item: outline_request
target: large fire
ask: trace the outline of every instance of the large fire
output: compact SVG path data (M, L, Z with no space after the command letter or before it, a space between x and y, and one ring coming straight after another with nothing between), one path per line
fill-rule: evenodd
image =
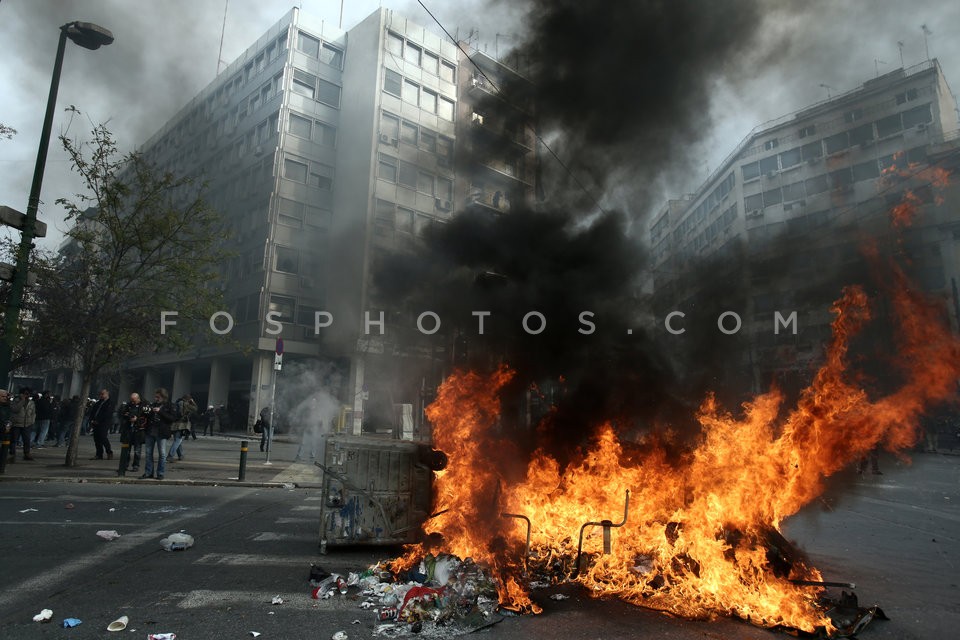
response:
M514 446L499 426L499 394L514 374L506 366L488 375L467 371L454 372L443 384L427 415L433 424L435 445L449 455L449 467L435 476L435 505L439 514L425 523L425 532L441 534L445 551L488 564L499 579L500 604L522 611L540 611L528 594L528 570L575 580L595 594L615 596L632 603L687 617L733 615L766 627L782 626L809 632L835 629L817 600L824 588L800 582L821 582L821 573L798 558L777 562L780 523L821 494L825 479L879 447L896 452L917 442L919 418L929 405L953 396L960 373L960 343L945 324L941 308L912 290L903 273L891 266L891 313L897 325L896 366L901 383L895 390L876 395L864 390L848 361L849 340L870 320L870 301L862 289L848 286L834 306L833 336L821 367L792 409L776 389L755 398L736 415L724 410L712 396L704 400L696 417L703 429L696 445L678 460L656 443L645 443L642 456L620 439L610 423L591 426L589 443L565 469L541 449L519 474L501 462L513 459ZM527 523L506 513L526 516L531 522L529 552L526 556ZM604 519L619 527L586 526L582 525ZM411 561L424 551L414 547L401 563ZM581 543L584 561L577 565Z

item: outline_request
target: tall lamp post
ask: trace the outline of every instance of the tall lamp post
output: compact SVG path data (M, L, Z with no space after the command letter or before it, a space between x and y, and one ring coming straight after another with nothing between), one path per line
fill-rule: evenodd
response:
M114 42L114 37L110 31L96 24L75 21L61 26L58 46L32 183L26 213L22 221L21 239L17 251L15 268L11 282L8 300L5 311L2 340L0 340L0 383L4 387L8 386L13 351L17 338L17 330L29 265L30 252L33 246L41 188L47 155L65 47L67 38L83 48L94 50Z

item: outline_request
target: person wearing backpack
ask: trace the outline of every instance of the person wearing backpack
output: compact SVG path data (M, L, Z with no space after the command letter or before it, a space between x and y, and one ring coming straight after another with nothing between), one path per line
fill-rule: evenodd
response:
M16 448L18 439L22 441L24 460L33 460L30 451L32 429L36 419L36 409L32 396L31 388L25 387L19 390L19 394L12 401L10 405L11 415L11 440L9 452L9 462L14 462L16 458Z
M188 438L191 432L191 422L197 414L197 405L188 392L176 402L175 407L176 420L172 427L174 437L174 441L166 458L168 462L174 462L174 455L177 455L176 461L182 461L183 457L182 444L184 439Z

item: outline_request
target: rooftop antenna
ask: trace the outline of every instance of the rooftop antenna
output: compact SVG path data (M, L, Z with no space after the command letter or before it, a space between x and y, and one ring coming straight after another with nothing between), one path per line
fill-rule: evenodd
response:
M338 29L342 29L343 16L344 4L344 0L341 0L340 14L339 21Z
M928 28L926 24L922 24L921 27L923 33L925 46L926 60L930 60L929 48L928 43L928 36L933 35L933 32Z
M821 83L819 86L825 89L827 94L828 99L832 97L831 92L834 88L826 84Z
M879 70L878 65L881 64L887 65L885 64L888 64L884 61L875 58L874 60L875 64L875 77L879 77Z
M216 75L219 75L222 63L224 63L222 56L222 51L224 39L228 5L229 0L225 0L225 4L224 15L221 34L220 44L218 54L218 61Z
M897 43L899 51L900 63L901 68L904 68L903 52L904 42L902 41L898 41Z

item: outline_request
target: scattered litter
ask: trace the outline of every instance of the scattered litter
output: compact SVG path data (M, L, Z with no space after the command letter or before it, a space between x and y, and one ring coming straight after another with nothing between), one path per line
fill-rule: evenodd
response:
M318 565L311 564L310 569L309 580L311 585L317 587L319 583L331 574Z
M187 534L181 532L172 534L166 538L162 539L160 543L163 548L168 551L175 551L188 549L194 545L194 538Z
M284 603L284 600L278 595L274 596L271 602L271 604L275 605L279 605Z
M249 631L250 635L254 638L256 638L262 634L259 632L253 631Z
M370 609L375 607L376 605L372 602L368 601L364 601L359 605L361 609Z
M351 624L357 625L361 624L361 621L359 619L355 619Z
M104 540L111 541L122 536L116 530L101 530L96 532L96 535Z
M150 634L147 636L147 640L176 640L176 634L171 632L166 633L160 633Z
M111 508L110 507L109 512L111 512L111 513L116 511L116 509L115 508Z
M557 601L566 600L570 598L570 596L563 594L558 593L550 596L550 599Z
M83 622L76 618L65 618L62 624L63 628L71 628L79 625Z
M268 615L275 615L275 612L274 611L270 611L269 610Z
M18 511L23 514L23 513L34 512L38 512L38 510L34 508L28 508L26 509Z
M348 640L348 636L345 632L341 631L337 631L339 632L334 633L332 637L332 640Z
M129 620L128 616L122 616L109 624L107 628L108 631L115 632L124 630L127 627Z
M41 612L33 617L33 622L48 622L52 619L53 611L49 609L43 609Z
M72 503L66 503L65 505L65 509L74 509L74 504Z
M296 489L295 484L291 483L283 483L282 487L285 489Z

